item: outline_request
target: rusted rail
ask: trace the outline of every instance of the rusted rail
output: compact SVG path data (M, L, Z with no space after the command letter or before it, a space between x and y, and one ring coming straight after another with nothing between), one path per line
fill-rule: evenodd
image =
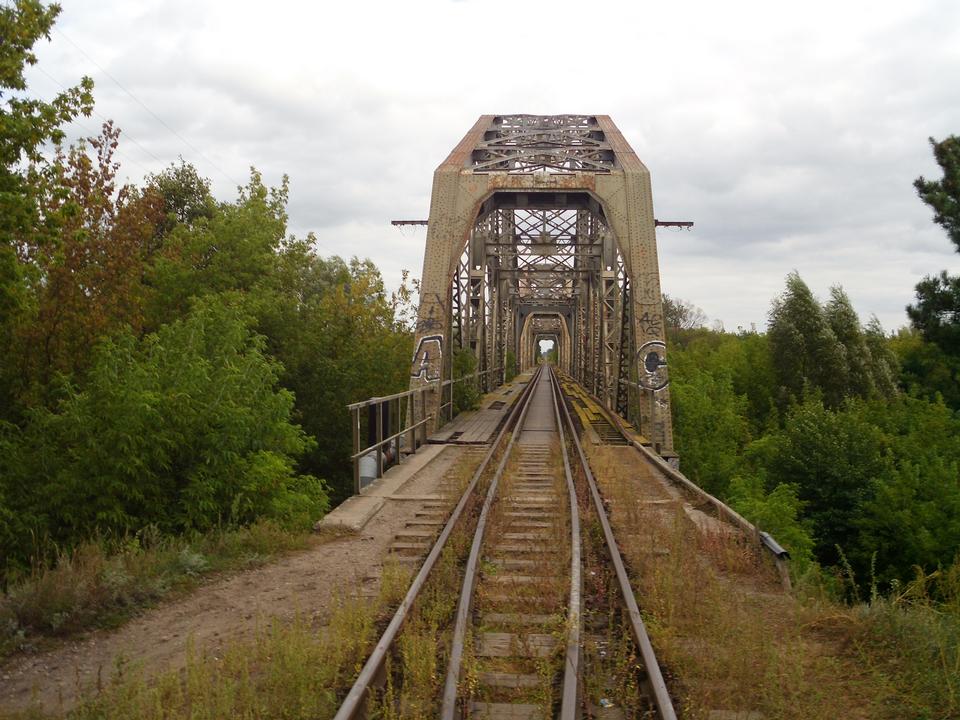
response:
M578 689L580 676L581 632L580 608L581 604L581 560L580 523L575 489L565 442L557 398L554 391L553 370L548 366L541 366L530 386L540 382L550 383L550 396L553 400L552 411L560 441L569 511L571 559L570 563L569 596L566 612L567 641L565 645L560 714L561 720L574 720L580 713ZM525 420L531 404L528 403L523 412L489 487L471 546L458 605L451 650L445 681L441 714L442 720L452 720L461 714L458 697L465 643L471 620L473 601L483 548L486 540L487 523L492 508L499 499L500 483L519 434L525 430Z
M354 720L365 717L365 703L372 688L379 684L383 677L387 655L457 523L460 519L479 481L510 428L515 426L520 414L526 406L533 386L531 381L517 401L507 421L503 426L469 482L434 545L429 552L406 594L336 714L333 720Z
M600 522L608 552L614 568L622 598L627 608L634 640L640 652L647 674L654 702L661 720L676 720L676 714L653 648L640 613L632 587L607 515L605 507L573 423L566 404L561 401L562 413L586 479L596 514ZM556 391L562 397L559 383L554 375Z

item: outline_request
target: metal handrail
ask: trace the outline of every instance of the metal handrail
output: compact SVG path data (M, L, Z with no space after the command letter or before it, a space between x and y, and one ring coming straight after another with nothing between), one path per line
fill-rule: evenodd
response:
M385 450L396 440L405 435L409 436L408 450L416 452L417 446L427 443L427 424L434 420L443 420L449 410L452 420L453 396L452 387L458 383L469 381L480 383L486 376L503 371L502 366L443 381L437 379L404 391L347 404L347 409L351 416L353 443L353 454L349 457L353 465L354 492L359 495L363 490L359 459L371 453L376 453L376 477L381 477L385 468ZM361 411L366 408L375 413L376 441L364 448L360 448L361 424ZM385 406L388 420L395 417L399 420L404 414L402 404L407 401L405 424L403 428L387 437L383 436L384 429L381 408ZM426 415L426 395L428 391L441 393L440 403L436 414ZM449 402L442 402L447 387L451 388ZM412 422L417 415L417 398L418 394L421 419ZM402 454L397 446L397 461L402 461ZM487 388L485 381L481 387Z
M384 445L388 444L393 440L421 427L423 425L433 419L433 414L414 424L409 426L404 429L385 438L381 441L365 448L350 456L350 460L355 460Z

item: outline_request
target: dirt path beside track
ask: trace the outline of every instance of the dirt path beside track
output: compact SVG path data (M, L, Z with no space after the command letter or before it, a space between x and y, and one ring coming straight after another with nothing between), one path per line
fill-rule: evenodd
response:
M83 689L108 681L119 661L141 665L148 676L163 670L184 666L189 642L197 649L215 652L230 640L251 636L258 626L276 617L286 622L298 616L317 626L323 625L333 600L344 593L376 594L387 549L396 532L402 528L417 504L408 501L388 501L360 532L318 543L316 547L281 558L266 565L225 578L214 580L185 596L150 609L114 631L96 631L51 650L16 655L0 666L0 711L14 712L36 705L48 712L64 711L72 707ZM458 454L459 448L449 448L407 481L402 493L433 493Z

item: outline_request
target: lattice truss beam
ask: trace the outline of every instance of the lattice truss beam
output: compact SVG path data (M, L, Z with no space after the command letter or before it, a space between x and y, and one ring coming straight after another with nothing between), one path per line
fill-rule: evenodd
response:
M472 153L472 168L474 172L532 173L537 172L570 173L578 171L609 172L615 165L614 152L600 130L595 117L579 115L539 116L531 115L508 115L499 117Z

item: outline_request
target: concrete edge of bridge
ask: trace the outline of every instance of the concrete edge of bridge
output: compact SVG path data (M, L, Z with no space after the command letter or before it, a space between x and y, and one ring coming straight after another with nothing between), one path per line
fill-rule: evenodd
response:
M358 532L374 517L388 500L422 499L422 496L405 496L397 494L405 484L437 458L449 446L442 444L425 446L402 463L391 467L379 478L365 488L362 494L349 497L315 524L315 529L337 529Z

